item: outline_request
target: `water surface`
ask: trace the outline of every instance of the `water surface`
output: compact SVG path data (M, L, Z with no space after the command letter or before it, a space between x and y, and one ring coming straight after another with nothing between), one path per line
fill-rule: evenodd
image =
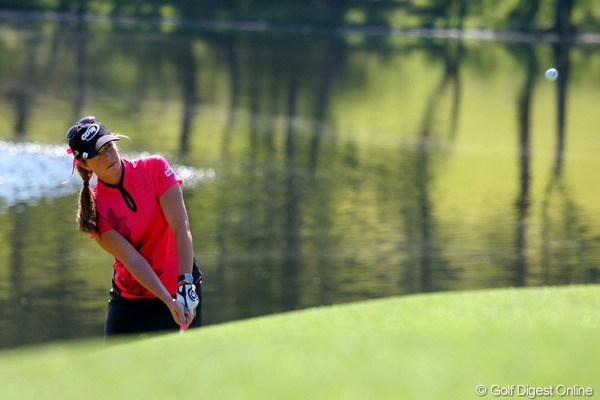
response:
M597 172L600 143L600 55L598 45L448 39L374 35L207 29L100 21L0 21L0 347L101 335L112 271L110 257L74 225L78 177L63 185L72 170L63 134L76 119L92 113L110 129L132 138L119 143L122 153L131 158L143 152L164 154L187 181L184 191L194 238L195 253L204 269L205 321L210 324L278 312L367 299L424 292L505 287L593 283L599 279L600 249ZM544 80L545 69L555 66L561 74L555 83Z

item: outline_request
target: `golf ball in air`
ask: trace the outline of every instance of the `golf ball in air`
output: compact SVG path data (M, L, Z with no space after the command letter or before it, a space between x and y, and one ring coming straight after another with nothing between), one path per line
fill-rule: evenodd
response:
M549 68L545 73L545 78L551 81L552 81L556 80L558 76L558 72L557 69L553 68Z

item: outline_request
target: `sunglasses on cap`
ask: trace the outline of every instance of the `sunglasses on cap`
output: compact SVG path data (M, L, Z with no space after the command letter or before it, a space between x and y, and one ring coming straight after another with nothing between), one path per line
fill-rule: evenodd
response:
M95 116L88 116L79 120L76 124L69 128L69 129L66 134L66 139L69 140L73 139L82 126L96 122Z

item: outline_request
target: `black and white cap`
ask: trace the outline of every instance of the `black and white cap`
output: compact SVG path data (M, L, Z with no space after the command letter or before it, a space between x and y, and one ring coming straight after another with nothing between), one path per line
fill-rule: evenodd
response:
M94 157L103 146L110 142L120 140L117 136L112 135L104 125L96 121L94 116L89 116L82 119L74 125L67 131L66 138L73 154L76 159L88 159Z

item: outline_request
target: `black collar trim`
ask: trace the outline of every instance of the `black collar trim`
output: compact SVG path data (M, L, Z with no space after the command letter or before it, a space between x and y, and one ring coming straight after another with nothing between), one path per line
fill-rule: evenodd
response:
M137 206L133 198L129 192L124 188L123 184L124 182L125 166L123 162L121 162L122 168L122 172L120 182L118 185L109 184L100 180L102 184L108 187L118 189L122 195L123 199L130 210L137 213Z

